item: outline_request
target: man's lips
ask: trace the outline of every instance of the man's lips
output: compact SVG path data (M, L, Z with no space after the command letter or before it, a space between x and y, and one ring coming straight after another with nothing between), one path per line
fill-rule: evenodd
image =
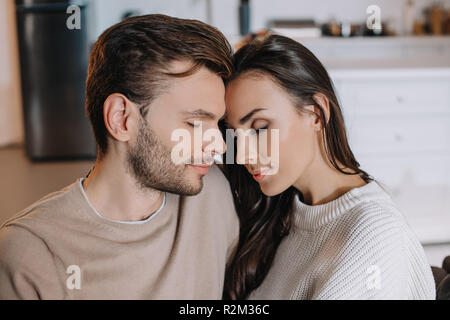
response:
M205 175L208 174L210 167L209 165L187 165L192 168L198 173L201 175Z

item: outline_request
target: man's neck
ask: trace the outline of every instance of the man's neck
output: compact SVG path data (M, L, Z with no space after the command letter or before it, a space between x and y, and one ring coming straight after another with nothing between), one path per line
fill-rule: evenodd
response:
M106 155L102 160L98 160L95 165L88 178L85 179L83 185L85 192L89 200L96 210L104 217L113 220L127 222L135 222L144 220L148 218L160 208L164 199L164 193L154 189L144 189L139 186L136 181L127 171L123 164L124 162L119 162L120 157L117 155Z

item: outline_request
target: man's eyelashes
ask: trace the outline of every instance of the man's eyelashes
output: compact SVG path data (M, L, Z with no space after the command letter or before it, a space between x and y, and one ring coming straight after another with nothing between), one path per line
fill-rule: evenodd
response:
M193 128L199 128L201 126L201 122L196 121L195 123L187 122L185 123L188 125Z

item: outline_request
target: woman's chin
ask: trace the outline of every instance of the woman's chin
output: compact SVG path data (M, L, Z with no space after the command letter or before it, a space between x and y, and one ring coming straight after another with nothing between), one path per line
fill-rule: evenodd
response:
M288 188L280 188L280 186L276 186L276 184L272 181L263 181L259 183L260 185L261 190L263 194L269 197L275 196L280 194L286 190Z

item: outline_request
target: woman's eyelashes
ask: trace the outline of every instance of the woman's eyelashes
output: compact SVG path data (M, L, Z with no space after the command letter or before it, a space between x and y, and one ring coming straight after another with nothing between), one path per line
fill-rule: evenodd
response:
M257 129L254 130L257 130L259 133L259 131L268 130L269 126L265 126L265 127Z

